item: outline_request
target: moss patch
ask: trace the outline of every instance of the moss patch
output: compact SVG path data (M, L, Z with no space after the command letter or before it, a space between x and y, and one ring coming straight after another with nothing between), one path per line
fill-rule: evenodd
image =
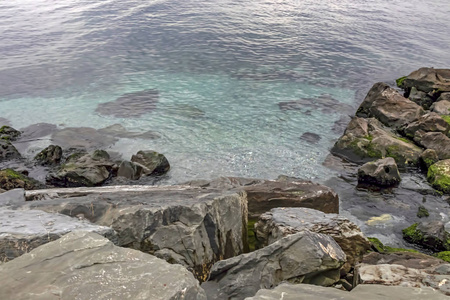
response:
M418 223L416 223L407 228L402 230L403 235L404 239L412 243L418 243L424 239L424 237L421 231L419 230L417 230Z
M450 262L450 251L442 251L444 252L440 252L436 254L435 253L435 257L436 257L443 260L447 262Z
M248 242L249 248L249 252L255 251L256 247L256 241L257 243L256 236L254 231L254 227L255 223L259 220L256 218L252 219L249 219L248 221L247 230Z
M450 124L450 115L441 115L441 118L449 124Z
M408 139L401 137L397 137L395 138L406 143L411 144L412 142Z
M433 187L445 193L450 193L450 168L449 166L442 163L443 161L437 163L430 166L428 170L427 177L428 181L432 184Z
M413 249L397 248L386 246L382 243L377 238L369 237L369 241L372 243L372 247L376 250L376 252L384 253L403 252L408 252L419 253L419 251Z
M403 83L404 81L407 77L408 76L404 76L399 78L397 80L396 78L396 83L398 87L403 88Z
M427 209L423 206L419 206L417 214L417 217L421 218L426 217L430 216L429 215L429 213Z

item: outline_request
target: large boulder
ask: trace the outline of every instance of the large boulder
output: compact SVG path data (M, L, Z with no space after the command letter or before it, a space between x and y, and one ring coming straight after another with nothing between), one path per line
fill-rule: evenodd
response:
M139 164L143 167L143 174L148 175L162 175L166 173L170 170L170 165L168 161L164 155L154 151L148 150L146 151L139 151L134 155L132 156L131 161L132 162Z
M398 166L402 168L411 165L417 165L422 150L411 142L398 136L385 127L377 120L373 118L366 119L362 118L353 118L348 125L342 137L340 137L331 150L332 154L342 157L350 161L358 163L364 163L379 158L390 157L394 158Z
M213 267L208 282L203 284L210 299L233 299L238 300L255 295L258 290L265 288L272 288L284 281L299 283L307 283L328 286L338 281L340 276L339 269L345 262L345 254L330 236L304 231L283 238L262 249L218 262Z
M43 187L43 184L34 179L20 173L14 170L8 168L6 169L0 170L0 188L6 190L10 190L18 188L22 188L28 190L38 189Z
M427 175L427 179L434 188L450 195L450 159L445 160L439 161L429 167Z
M253 297L246 298L246 300L331 300L359 300L363 299L368 300L384 300L388 299L403 300L424 300L422 299L444 300L448 299L448 297L431 288L418 288L394 286L385 286L374 284L360 284L350 292L343 291L335 288L304 284L288 284L284 283L272 289L262 289Z
M46 178L47 184L59 187L99 186L112 176L112 173L114 164L111 160L107 152L102 150L97 150L92 153L77 153L73 154L61 165L54 171L48 174Z
M445 92L450 92L450 69L440 69L428 68L424 67L417 70L413 72L404 78L399 82L399 86L404 89L409 93L409 92L413 86L418 90L426 93L430 93L434 95L439 95Z
M22 211L16 210L12 210L6 207L0 207L0 261L5 262L11 260L24 254L39 246L60 238L62 236L74 230L80 230L99 233L112 241L117 242L116 234L114 230L108 227L96 225L85 220L81 220L60 214L49 213L38 210L26 210Z
M399 128L403 125L408 124L416 120L425 113L423 108L410 100L405 98L401 95L395 89L391 88L385 83L376 83L370 90L358 109L355 116L367 118L374 117L383 123L384 125L395 128Z
M39 153L34 158L37 163L41 165L56 165L60 163L61 161L63 152L61 147L56 145L50 145L44 149Z
M266 246L288 235L307 230L318 233L329 235L337 242L346 255L347 261L344 268L347 272L354 266L362 260L364 254L370 249L371 245L369 241L363 234L357 225L353 223L346 218L335 214L326 214L316 210L305 208L275 208L270 211L260 216L259 220L255 225L256 238L260 246Z
M17 149L13 146L9 140L0 139L0 162L8 160L21 158L21 156Z
M407 241L421 246L425 248L436 252L443 251L450 251L450 234L446 231L444 222L438 221L431 221L427 222L416 223L407 228L403 230L403 238Z
M390 157L386 157L388 158L381 159L371 162L366 163L358 169L358 182L365 184L372 184L380 186L387 187L399 184L401 180L399 172L396 164L394 159Z
M164 259L171 263L178 263L188 268L201 281L206 280L211 266L219 260L229 258L244 252L247 246L247 200L244 193L237 193L211 189L191 188L184 186L115 186L109 187L61 189L51 189L47 191L36 191L28 194L27 199L48 199L44 201L28 201L23 205L12 206L17 209L36 209L48 212L56 212L75 217L84 218L96 224L113 228L117 233L118 245L142 251Z
M418 130L425 132L440 132L447 136L450 129L450 124L445 121L440 115L434 112L430 112L420 117L418 120L407 125L405 129L404 128L405 135L411 138L414 138L415 134Z
M428 132L424 133L423 131L416 131L414 138L415 141L427 149L435 150L440 160L450 159L450 139L444 134L440 132Z
M192 300L207 300L204 291L200 288L197 280L183 267L179 265L173 265L155 257L132 249L117 247L107 239L97 234L79 231L65 235L57 241L51 242L36 249L10 262L0 265L0 299L117 299Z

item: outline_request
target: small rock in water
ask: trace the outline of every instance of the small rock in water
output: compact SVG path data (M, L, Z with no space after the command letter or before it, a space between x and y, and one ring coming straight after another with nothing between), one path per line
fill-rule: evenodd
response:
M146 175L162 175L169 171L170 165L168 161L164 155L154 151L140 151L135 155L132 156L131 161L139 164L143 166L143 173Z
M365 164L358 169L358 182L366 184L372 184L386 187L396 185L401 181L400 175L396 164L394 159L390 157L386 157L388 158L381 159L371 162Z
M116 117L122 118L139 117L148 112L155 110L159 97L159 92L153 88L146 90L130 93L125 94L118 98L114 101L99 104L96 110L99 113L105 115L110 115Z
M321 139L321 137L317 134L309 132L306 132L299 138L311 144L315 144L319 142Z

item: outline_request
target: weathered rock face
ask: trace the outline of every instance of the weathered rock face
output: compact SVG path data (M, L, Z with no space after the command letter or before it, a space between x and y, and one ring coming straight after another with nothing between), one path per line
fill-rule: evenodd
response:
M21 156L19 152L17 150L11 143L9 140L6 140L0 139L0 162L7 160L21 158Z
M31 190L41 188L43 187L43 184L29 177L22 174L11 169L0 170L0 188L5 190L9 190L17 188L23 188L27 190Z
M9 126L3 126L1 127L0 128L0 140L15 141L21 134L21 132Z
M115 187L95 188L96 193L89 193L89 188L77 189L80 193L90 195L63 199L53 199L42 201L29 201L16 209L36 209L85 218L96 224L113 228L117 233L119 246L130 247L162 258L171 263L178 263L190 269L197 278L203 281L207 278L211 266L218 260L229 258L244 252L247 245L247 201L244 193L228 193L221 190L194 188L187 188L186 186L150 187L143 186L141 190L126 186L121 188ZM49 190L49 193L58 195L58 190ZM47 198L51 195L41 196L37 198ZM64 189L60 189L62 193L68 193Z
M136 299L177 300L181 299L192 300L206 300L204 292L192 275L182 266L169 264L162 260L139 251L114 246L110 241L95 233L81 232L73 232L64 236L57 241L46 244L10 262L0 265L0 279L2 283L0 290L0 298L5 299Z
M117 176L123 177L127 178L131 180L136 180L140 178L143 175L144 169L142 165L127 161L122 161L118 169Z
M405 240L411 243L417 244L423 247L431 250L437 252L450 250L450 235L445 229L444 223L440 221L432 221L426 222L416 223L407 228L403 230L403 236Z
M396 135L374 118L367 119L359 118L353 118L349 124L344 134L335 144L331 150L332 153L336 155L357 163L365 162L373 160L374 158L393 157L396 161L399 167L403 167L418 164L418 160L422 151L419 147Z
M339 290L335 288L330 288L313 285L303 284L297 284L293 285L284 283L273 289L262 289L253 297L246 298L246 300L319 300L359 300L363 299L368 300L384 300L388 299L405 300L421 300L425 299L442 300L448 299L447 297L431 288L417 288L394 286L385 286L373 284L360 284L350 292Z
M440 160L450 159L450 140L447 136L440 132L430 132L424 133L421 131L417 131L415 134L414 140L420 144L427 149L435 150Z
M27 211L12 210L4 207L0 207L0 261L5 262L16 258L23 254L28 252L37 247L55 240L68 233L75 230L80 230L99 233L114 242L118 241L114 230L108 227L96 225L84 220L80 220L59 214L53 214L37 210L25 210Z
M440 115L449 115L450 113L450 101L448 100L440 100L440 101L433 103L433 104L430 109L431 109L431 111L436 113ZM450 96L450 92L445 94L449 94Z
M118 98L114 101L99 104L96 110L99 113L105 115L111 115L120 118L128 118L139 117L148 112L155 110L159 97L159 91L152 89L148 89L150 90L146 90L125 94Z
M380 122L389 127L398 128L403 125L408 124L416 120L425 113L422 107L400 95L395 89L391 88L386 83L376 83L371 89L357 111L355 116L367 118L373 117L377 118Z
M56 165L60 163L62 158L62 148L56 145L51 145L46 148L36 155L34 159L36 160L38 164L43 165Z
M371 162L365 164L358 169L358 183L371 184L387 187L399 184L401 180L399 172L396 164L394 159L390 157L386 157L388 158L381 159Z
M422 153L420 157L420 161L422 166L425 170L428 170L429 167L439 161L439 158L435 150L431 149L427 149Z
M408 99L409 99L425 109L429 110L434 101L433 97L429 95L429 94L422 91L418 91L415 87L412 87L409 93Z
M450 125L438 114L433 112L431 112L422 116L416 121L409 124L404 130L406 136L413 138L416 131L420 130L424 132L441 132L445 135L447 135L450 129Z
M131 161L140 164L143 168L143 174L148 175L162 175L170 170L170 165L168 161L164 155L154 151L148 150L146 151L138 151L137 154L132 156Z
M109 160L109 156L106 151L101 150L97 150L90 154L82 153L76 153L70 156L66 161L66 162L59 167L53 172L49 173L46 179L47 184L55 186L64 187L91 186L96 186L102 184L111 176L114 163Z
M272 288L284 281L299 283L308 283L327 286L332 284L339 280L339 268L345 263L345 255L333 239L326 235L304 231L283 238L262 249L218 262L213 267L208 281L204 285L211 299L242 299L255 295L257 291L263 288Z
M306 230L331 236L346 254L347 260L344 270L349 272L350 268L362 260L364 254L370 249L371 245L369 241L362 233L356 224L350 222L347 218L334 214L326 214L316 210L305 208L275 208L260 216L259 220L255 225L256 238L260 246L266 246L288 235Z
M400 87L401 87L408 91L413 87L420 91L427 93L439 94L445 92L450 92L450 69L420 68L409 75L402 81Z
M450 195L450 159L445 160L439 161L429 167L427 175L427 179L434 188Z

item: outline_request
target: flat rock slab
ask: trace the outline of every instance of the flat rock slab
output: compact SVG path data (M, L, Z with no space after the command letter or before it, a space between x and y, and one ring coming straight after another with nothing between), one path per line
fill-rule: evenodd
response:
M199 286L198 281L183 267L179 265L172 265L153 256L131 249L117 247L107 239L95 233L81 232L72 232L55 241L42 246L10 262L0 265L0 299L117 299L188 300L206 300L204 292Z
M82 230L91 232L95 232L117 243L117 237L115 231L108 227L96 225L84 220L80 220L59 214L49 213L39 210L12 210L1 206L0 211L0 261L5 262L13 259L39 246L58 239L62 236L74 230Z
M388 299L403 300L444 300L449 298L430 288L417 288L393 286L369 285L359 285L350 292L339 290L335 288L325 287L303 284L294 285L286 284L282 284L272 290L261 290L253 297L246 298L246 300L331 300L359 300L363 299L368 300L384 300Z
M245 251L247 235L247 202L245 193L229 192L218 190L179 186L167 186L163 187L133 187L119 188L115 187L74 189L58 189L28 193L28 197L36 197L49 200L41 201L28 201L24 204L11 205L11 209L34 209L64 214L73 217L84 218L96 224L113 228L117 232L118 240L118 245L128 247L152 254L173 263L178 263L188 268L201 280L205 280L208 276L210 267L219 260L241 254ZM69 198L55 198L63 195Z

